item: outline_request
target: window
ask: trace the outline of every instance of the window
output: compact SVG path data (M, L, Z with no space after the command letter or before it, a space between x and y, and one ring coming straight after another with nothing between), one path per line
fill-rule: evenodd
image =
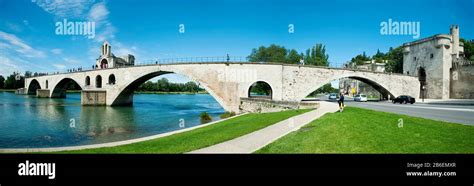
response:
M102 85L101 87L102 83L102 79L100 75L99 75L97 76L96 77L96 88L102 88Z
M85 80L85 84L86 86L90 86L90 78L88 75Z
M114 74L111 74L108 79L108 84L113 85L115 84L116 80Z

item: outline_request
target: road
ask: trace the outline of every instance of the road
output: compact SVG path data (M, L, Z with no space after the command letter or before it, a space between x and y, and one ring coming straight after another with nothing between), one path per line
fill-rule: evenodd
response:
M445 121L464 124L469 125L474 125L474 106L464 105L438 105L421 103L409 104L394 104L390 102L386 101L380 102L355 102L350 98L346 97L345 101L345 105L350 106L357 107L374 110L407 115L412 116L419 117L436 120ZM329 101L326 96L319 96L318 99L324 101Z

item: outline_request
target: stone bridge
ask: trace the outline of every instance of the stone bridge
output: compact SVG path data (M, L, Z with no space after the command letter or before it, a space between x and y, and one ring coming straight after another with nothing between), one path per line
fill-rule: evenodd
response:
M399 74L392 74L346 69L340 69L272 63L221 63L194 63L162 64L102 69L41 76L26 78L25 87L28 94L35 94L39 97L65 97L66 85L71 81L75 82L82 88L81 101L82 105L128 105L133 103L133 92L138 86L152 78L165 74L172 73L180 74L199 83L226 111L242 112L246 109L241 107L242 103L241 98L250 98L250 87L257 82L263 82L271 86L271 95L269 99L278 102L294 102L298 103L312 92L332 81L342 78L353 78L371 85L385 97L392 98L401 95L409 95L418 99L420 84L417 77Z

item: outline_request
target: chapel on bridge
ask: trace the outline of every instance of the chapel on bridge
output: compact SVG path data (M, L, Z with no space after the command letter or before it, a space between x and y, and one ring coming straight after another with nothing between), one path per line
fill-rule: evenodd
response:
M96 63L96 69L112 68L126 66L133 66L135 61L135 57L133 55L129 54L125 56L121 57L117 57L111 52L111 48L110 44L106 41L105 40L103 44L101 47L101 55L97 58Z

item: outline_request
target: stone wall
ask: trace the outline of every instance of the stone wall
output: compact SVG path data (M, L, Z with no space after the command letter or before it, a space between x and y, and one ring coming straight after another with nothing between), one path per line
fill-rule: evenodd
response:
M36 92L36 96L39 98L49 98L50 96L50 90L48 89L37 89Z
M273 112L277 112L285 110L300 109L318 108L319 107L319 103L315 102L301 102L281 101L277 101L268 99L248 98L239 98L241 99L241 103L239 108L241 113L242 112L261 113Z
M467 66L461 66L457 68L453 68L451 71L451 77L450 98L455 99L474 99L474 65L471 65Z
M84 105L106 105L106 91L102 90L83 90L81 93L81 104Z

